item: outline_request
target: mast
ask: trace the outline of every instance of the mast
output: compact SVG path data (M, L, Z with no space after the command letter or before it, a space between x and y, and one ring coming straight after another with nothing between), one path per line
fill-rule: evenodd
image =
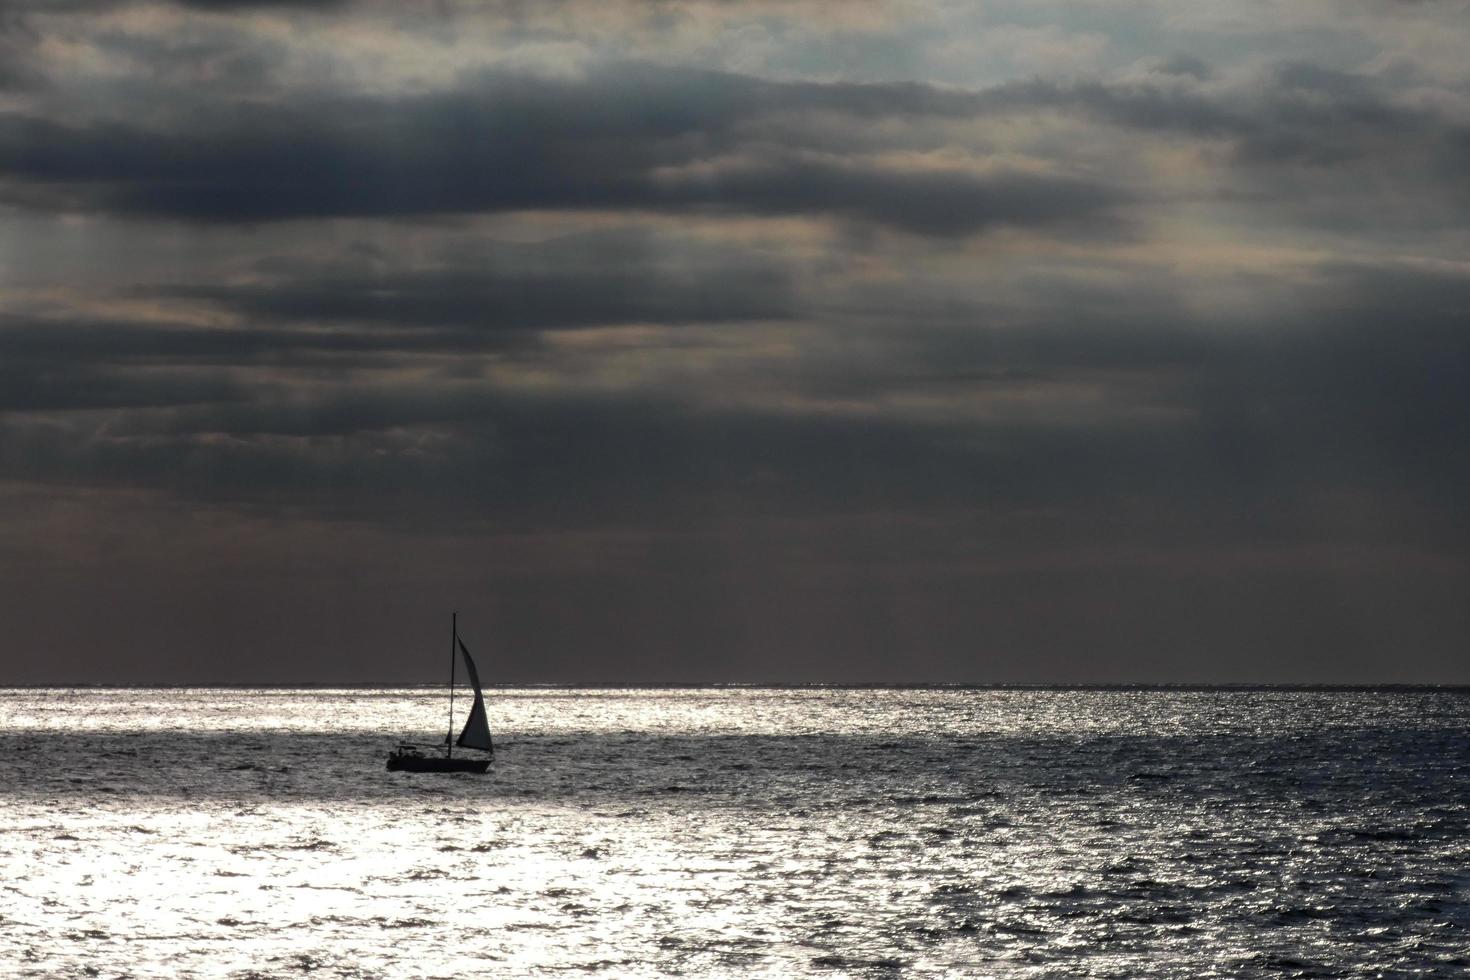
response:
M449 725L446 740L446 757L452 757L453 739L454 734L453 713L456 647L457 641L457 610L452 615L451 666L451 673L449 685Z

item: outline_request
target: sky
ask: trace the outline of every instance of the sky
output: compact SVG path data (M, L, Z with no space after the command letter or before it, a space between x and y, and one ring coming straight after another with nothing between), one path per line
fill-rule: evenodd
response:
M1430 0L892 2L517 0L5 0L0 23L0 683L431 683L443 674L453 609L487 680L499 683L788 682L1470 682L1470 6Z

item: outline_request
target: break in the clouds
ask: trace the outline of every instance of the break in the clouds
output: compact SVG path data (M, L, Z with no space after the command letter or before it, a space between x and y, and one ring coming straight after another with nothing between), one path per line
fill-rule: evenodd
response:
M14 4L0 21L0 555L10 680L369 680L420 676L415 635L451 605L496 626L498 675L511 680L1464 680L1465 488L1470 479L1470 285L1463 174L1470 159L1470 77L1454 53L1468 38L1451 4L1308 3L1239 18L1207 5L908 7L766 3L429 5L279 2Z

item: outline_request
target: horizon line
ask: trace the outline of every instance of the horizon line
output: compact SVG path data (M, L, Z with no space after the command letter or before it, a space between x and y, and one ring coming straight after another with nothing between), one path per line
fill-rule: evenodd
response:
M1296 691L1349 691L1408 690L1470 692L1470 682L1395 682L1237 681L1203 682L1142 681L1042 682L842 681L779 682L775 681L693 681L621 682L578 681L483 684L484 690L683 690L698 689L805 690L1074 690L1249 691L1291 690ZM225 682L221 681L129 683L69 681L59 682L0 683L0 691L21 690L380 690L411 689L436 690L446 687L444 683L379 681L361 682L319 681L283 682Z

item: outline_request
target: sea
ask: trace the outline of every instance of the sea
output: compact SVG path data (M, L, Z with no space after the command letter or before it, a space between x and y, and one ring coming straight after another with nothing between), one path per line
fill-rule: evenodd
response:
M495 762L486 775L387 772L384 757L401 737L441 743L449 724L445 689L0 689L0 978L535 977L1456 978L1470 976L1470 691L1446 689L719 688L494 690L487 693Z

